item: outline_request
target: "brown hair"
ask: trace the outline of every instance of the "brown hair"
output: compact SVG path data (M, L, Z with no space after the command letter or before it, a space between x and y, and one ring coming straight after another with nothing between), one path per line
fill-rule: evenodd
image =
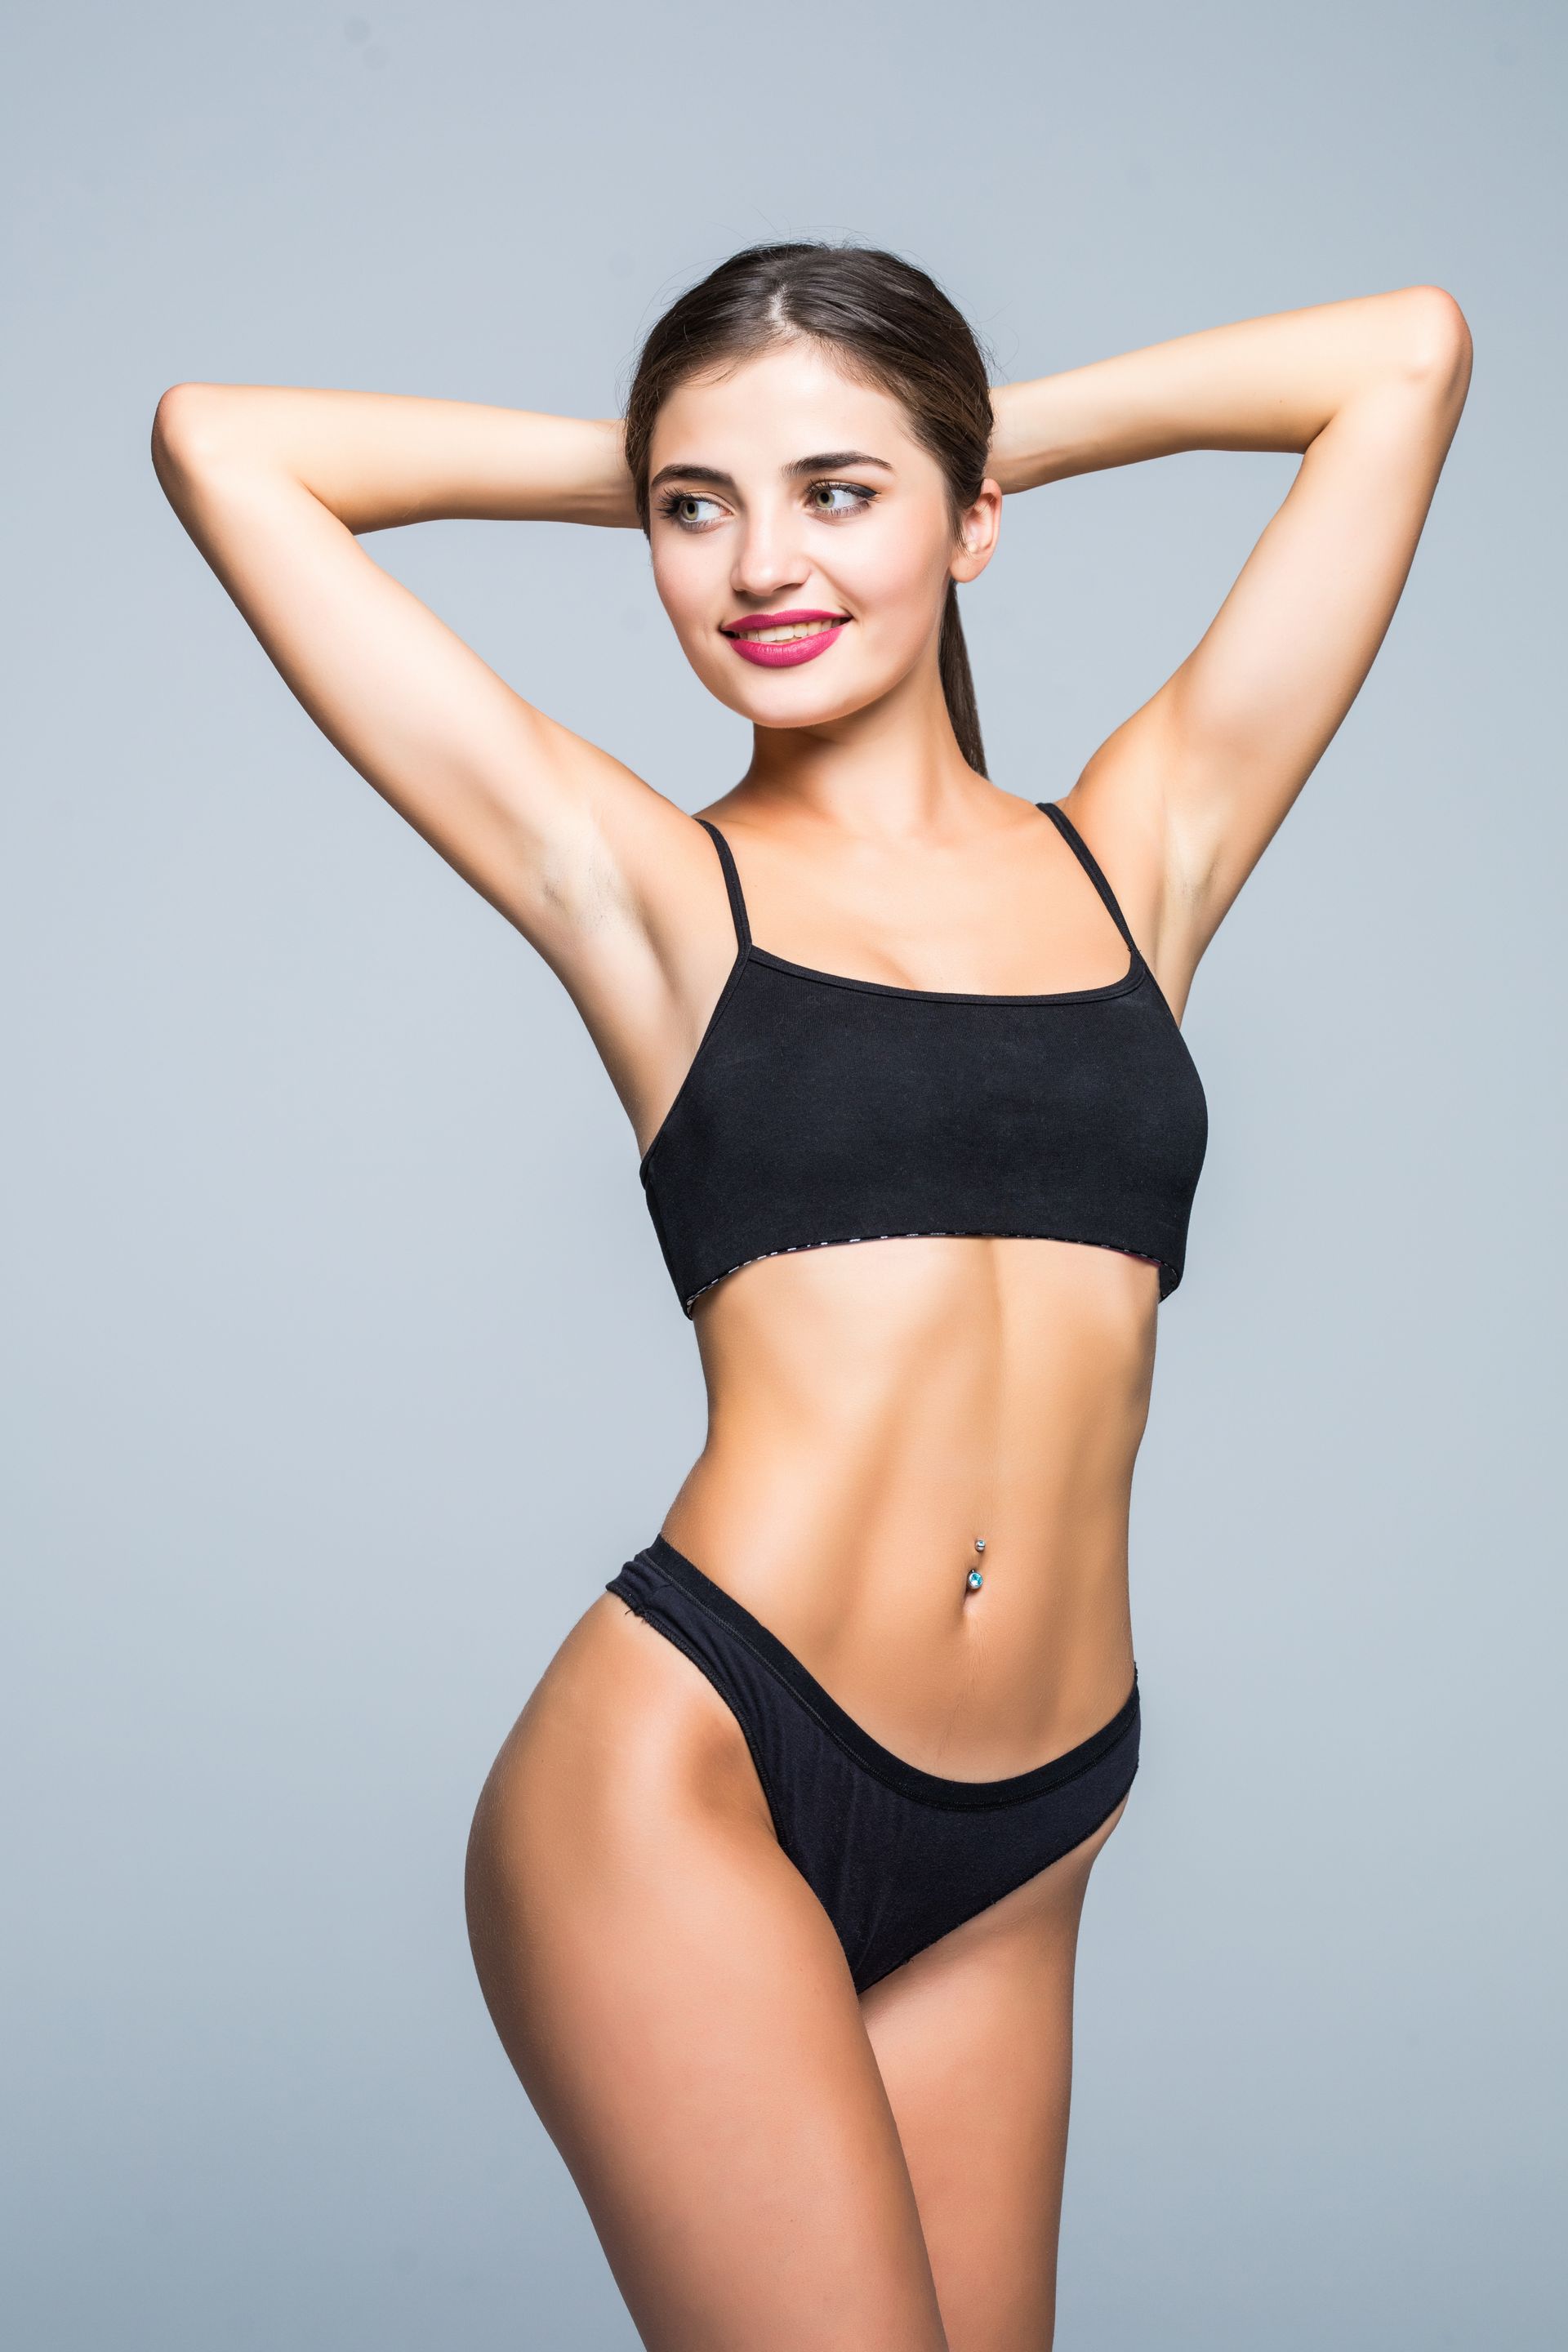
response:
M679 298L648 332L637 362L626 405L625 446L642 528L649 529L648 457L657 414L677 387L697 373L751 356L772 343L805 337L832 347L848 373L886 391L903 403L914 437L936 458L947 478L954 531L985 477L993 420L985 357L969 323L928 274L889 251L856 246L803 242L756 246L737 252ZM949 582L939 644L940 672L949 714L963 757L981 774L987 772L955 583Z

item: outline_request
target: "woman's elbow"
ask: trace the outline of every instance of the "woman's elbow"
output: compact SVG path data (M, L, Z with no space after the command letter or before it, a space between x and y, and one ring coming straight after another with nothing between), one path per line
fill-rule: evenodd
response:
M153 466L164 486L176 478L188 478L222 456L229 432L229 387L201 382L186 382L174 384L163 393L154 413L151 443Z
M1473 353L1469 327L1459 303L1447 290L1435 284L1422 284L1405 289L1410 323L1405 368L1418 380L1431 385L1444 397L1462 401L1469 381Z

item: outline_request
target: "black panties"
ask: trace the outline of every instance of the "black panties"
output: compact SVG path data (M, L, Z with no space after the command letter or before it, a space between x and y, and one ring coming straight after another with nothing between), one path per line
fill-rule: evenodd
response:
M665 1539L658 1535L606 1585L690 1658L721 1694L746 1737L782 1847L815 1890L839 1936L858 1992L1066 1853L1103 1822L1129 1790L1137 1769L1140 1730L1138 1679L1116 1716L1077 1746L1025 1773L992 1781L949 1780L918 1769L880 1745L845 1712L776 1636Z

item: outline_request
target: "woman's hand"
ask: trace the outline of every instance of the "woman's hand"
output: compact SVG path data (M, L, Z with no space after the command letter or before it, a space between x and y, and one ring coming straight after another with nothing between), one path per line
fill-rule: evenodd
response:
M1424 285L1215 328L997 392L990 470L1006 492L1190 448L1302 452L1295 480L1200 643L1160 689L1099 748L1069 795L1069 809L1111 879L1168 996L1179 1011L1201 954L1358 694L1397 604L1468 389L1471 341L1460 307L1443 289Z

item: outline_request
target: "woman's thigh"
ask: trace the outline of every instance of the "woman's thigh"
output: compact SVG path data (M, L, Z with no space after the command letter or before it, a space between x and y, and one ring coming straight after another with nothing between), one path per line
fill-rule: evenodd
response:
M1081 1910L1091 1865L1125 1809L1125 1798L1105 1822L1069 1853L867 1990L861 2005L913 2184L951 2352L1049 2352L1054 2332L1058 2249L1070 2102L1074 1966Z
M574 1626L502 1748L479 1802L468 1855L470 1937L482 1989L507 2053L581 2192L643 2341L661 2352L946 2352L933 2283L898 2131L840 1946L816 1897L780 1850L739 1724L699 1668L608 1594Z

